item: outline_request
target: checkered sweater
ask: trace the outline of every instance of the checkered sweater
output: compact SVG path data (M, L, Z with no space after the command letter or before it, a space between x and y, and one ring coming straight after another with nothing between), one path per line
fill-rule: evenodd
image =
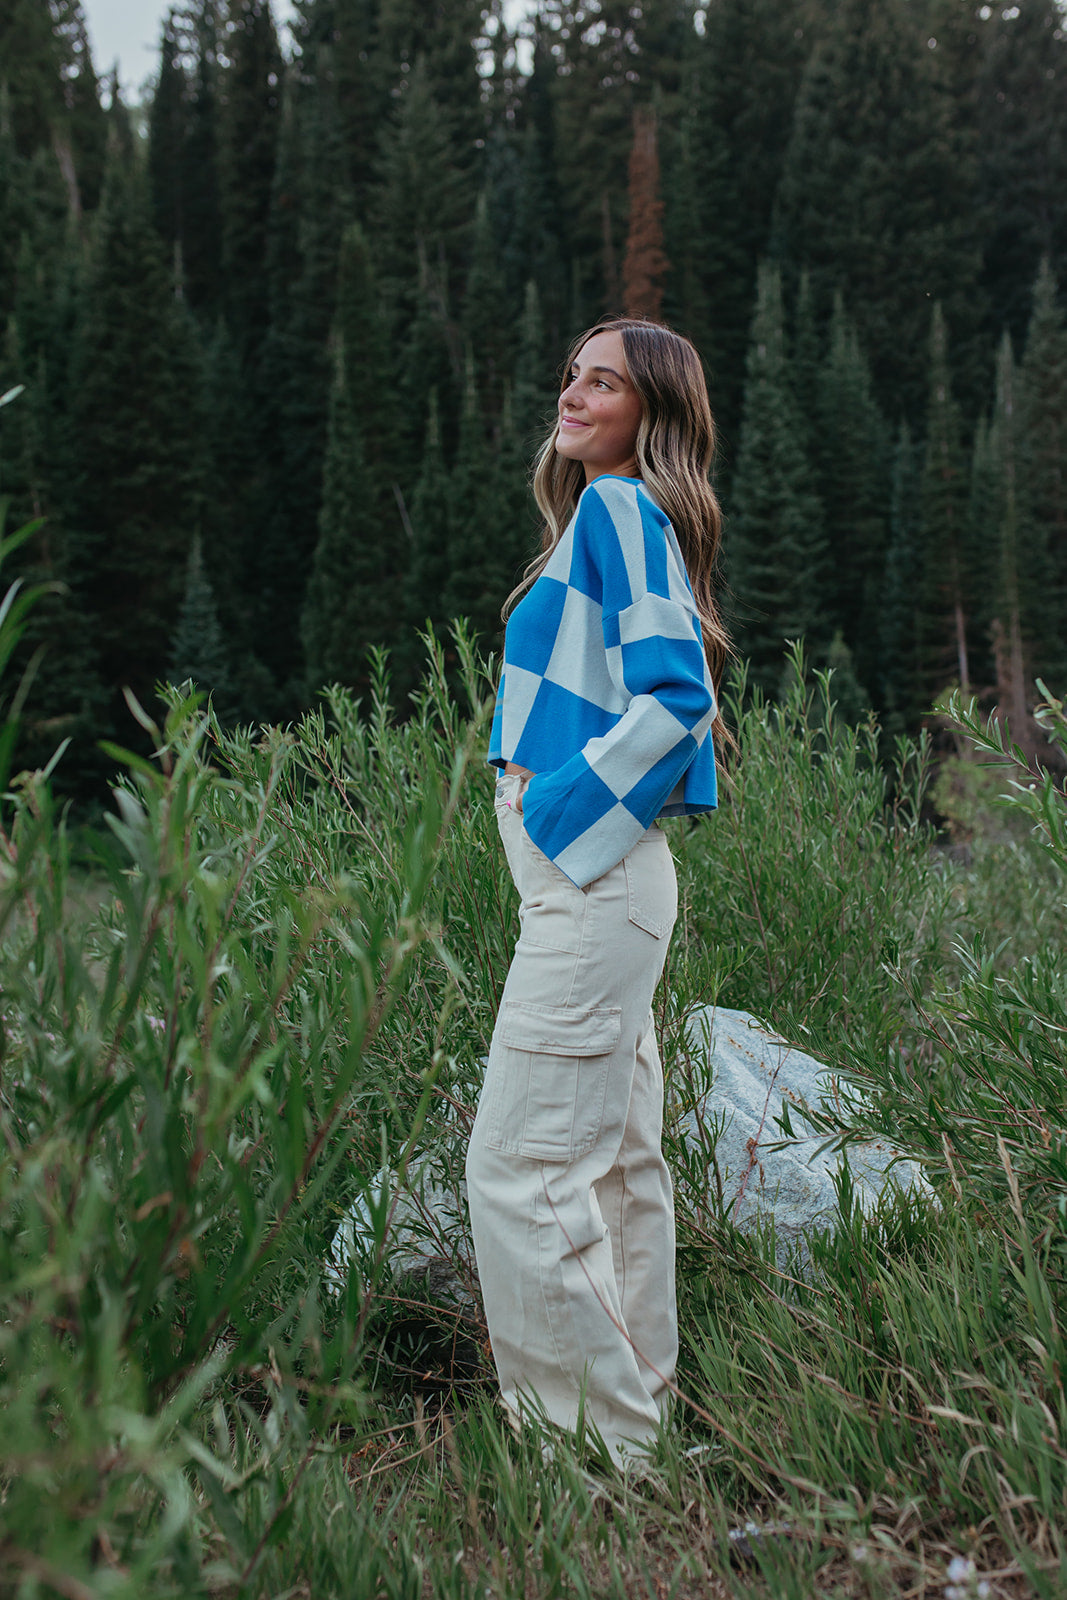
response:
M525 791L524 816L528 837L576 884L583 887L617 865L656 817L704 812L717 804L715 761L710 731L716 699L702 649L700 623L675 533L668 519L640 481L604 474L584 488L574 515L544 569L509 617L488 761L501 768L510 760L536 773Z

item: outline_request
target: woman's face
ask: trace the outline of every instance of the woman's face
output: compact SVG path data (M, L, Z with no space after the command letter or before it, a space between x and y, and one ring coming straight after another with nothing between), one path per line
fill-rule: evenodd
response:
M635 477L640 476L634 452L642 414L642 403L628 376L621 332L605 331L591 335L576 356L558 402L559 424L555 448L559 455L583 463L587 483L605 473Z

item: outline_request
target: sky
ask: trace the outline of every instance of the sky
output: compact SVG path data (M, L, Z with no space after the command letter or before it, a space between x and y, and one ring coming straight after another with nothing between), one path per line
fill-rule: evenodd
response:
M127 99L139 100L141 87L157 72L162 21L174 0L82 0L89 32L94 66L99 76L109 73L116 60L119 64L119 79ZM290 0L274 0L272 10L282 35L283 46L288 42L284 26L293 9Z

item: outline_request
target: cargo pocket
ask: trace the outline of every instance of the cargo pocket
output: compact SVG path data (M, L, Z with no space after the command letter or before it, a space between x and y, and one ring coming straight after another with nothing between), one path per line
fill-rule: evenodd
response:
M673 860L665 837L657 831L651 838L647 836L639 842L625 859L629 920L658 939L670 934L677 916L677 883Z
M587 1010L505 1001L499 1025L503 1056L485 1140L488 1146L534 1160L571 1161L591 1150L602 1128L609 1064L621 1033L621 1007Z

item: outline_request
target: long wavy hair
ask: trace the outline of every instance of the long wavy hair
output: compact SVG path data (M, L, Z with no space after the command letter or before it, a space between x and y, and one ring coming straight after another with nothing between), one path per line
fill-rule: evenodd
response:
M638 319L616 318L603 321L579 335L568 353L561 390L569 384L572 366L587 340L596 333L617 331L621 335L628 374L643 406L635 452L641 479L674 528L684 560L701 623L704 652L717 691L732 649L715 596L722 527L721 507L708 479L715 450L715 431L702 366L692 342L662 324ZM586 481L583 463L556 454L559 417L535 459L532 481L534 497L543 516L542 548L505 604L505 617L543 570L573 514ZM735 742L718 711L711 731L716 741L731 749Z

